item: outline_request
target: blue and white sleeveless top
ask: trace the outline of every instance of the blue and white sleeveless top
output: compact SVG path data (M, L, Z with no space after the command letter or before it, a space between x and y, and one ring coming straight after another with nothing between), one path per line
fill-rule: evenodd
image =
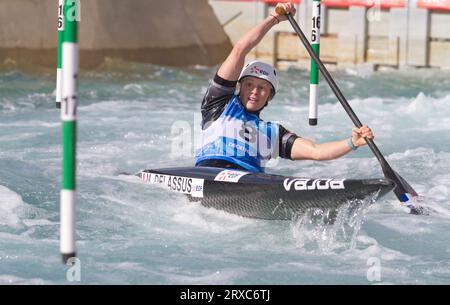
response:
M265 122L259 118L256 114L246 111L238 96L233 95L218 118L211 122L206 122L203 127L201 140L196 150L196 165L200 162L207 159L219 159L226 160L253 172L264 172L264 168L266 164L271 158L279 157L280 129L278 124L271 122Z

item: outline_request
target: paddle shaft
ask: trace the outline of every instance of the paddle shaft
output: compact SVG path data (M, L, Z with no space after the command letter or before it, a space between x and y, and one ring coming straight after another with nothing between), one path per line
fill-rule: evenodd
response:
M336 84L326 68L318 56L314 51L306 37L290 13L286 15L288 19L295 31L306 48L309 54L313 59L334 93L351 119L355 126L359 128L363 126L344 96ZM392 170L391 168L372 139L365 138L368 145L380 163L384 170Z

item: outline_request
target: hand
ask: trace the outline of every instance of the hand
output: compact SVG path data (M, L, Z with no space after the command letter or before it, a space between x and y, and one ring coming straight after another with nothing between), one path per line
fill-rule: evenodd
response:
M290 13L293 17L295 15L296 11L294 5L290 2L287 3L279 3L276 5L275 12L274 14L277 19L281 21L287 20L287 18L286 14Z
M374 139L374 136L371 129L366 125L364 125L360 128L356 128L356 127L352 129L352 141L355 146L362 146L367 144L364 138L373 139Z

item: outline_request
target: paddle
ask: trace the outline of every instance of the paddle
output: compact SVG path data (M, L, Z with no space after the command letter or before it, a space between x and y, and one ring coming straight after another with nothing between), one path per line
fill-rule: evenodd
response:
M284 7L276 6L276 12L281 15L286 15L294 30L297 34L311 57L313 59L332 90L351 119L355 125L355 126L359 128L363 126L358 118L348 103L346 99L338 87L320 59L314 51L306 37L290 13L286 14ZM396 186L394 189L394 193L401 202L406 202L410 200L406 194L409 194L413 197L418 196L417 192L397 173L393 170L379 150L372 139L365 138L368 145L378 160L382 168L385 177L395 182ZM423 208L418 206L417 207L410 203L406 205L410 209L410 213L415 215L424 214L425 212Z

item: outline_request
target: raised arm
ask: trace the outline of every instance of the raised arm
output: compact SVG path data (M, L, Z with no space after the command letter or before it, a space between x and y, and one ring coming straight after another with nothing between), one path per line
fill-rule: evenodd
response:
M281 21L287 20L286 15L280 15L274 12L260 23L251 29L239 39L228 56L219 69L218 74L221 78L232 81L238 80L241 71L244 65L246 56L262 39L270 29ZM282 6L285 11L295 15L296 10L292 3L278 3L277 6Z

